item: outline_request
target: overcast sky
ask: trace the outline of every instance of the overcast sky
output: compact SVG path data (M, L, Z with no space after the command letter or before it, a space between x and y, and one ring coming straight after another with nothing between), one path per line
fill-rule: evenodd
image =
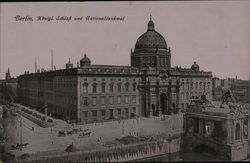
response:
M238 2L234 1L205 1L177 2L174 1L170 2L74 2L18 3L1 3L1 38L0 43L1 53L0 78L5 78L3 77L9 66L12 76L17 76L27 71L34 72L35 66L35 57L37 57L37 62L38 68L50 69L51 65L51 49L53 49L54 57L54 64L58 70L64 67L69 58L70 58L74 65L86 54L91 60L93 64L126 65L130 64L130 51L135 45L137 38L146 31L150 13L152 15L156 30L163 35L172 51L172 66L190 67L195 60L200 65L200 69L207 71L212 71L215 76L222 78L233 77L237 76L242 79L249 79L250 31L250 1L242 1ZM84 16L84 21L76 21L62 22L64 21L39 22L35 20L37 16L66 16L79 17ZM85 21L85 16L108 16L125 17L124 21ZM14 19L15 15L28 16L33 17L33 22L25 21L21 22Z

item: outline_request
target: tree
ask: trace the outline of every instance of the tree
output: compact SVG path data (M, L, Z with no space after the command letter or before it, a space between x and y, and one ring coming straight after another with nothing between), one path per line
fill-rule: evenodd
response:
M3 84L0 86L0 95L2 99L8 102L13 102L16 96L16 94L14 90L11 85Z

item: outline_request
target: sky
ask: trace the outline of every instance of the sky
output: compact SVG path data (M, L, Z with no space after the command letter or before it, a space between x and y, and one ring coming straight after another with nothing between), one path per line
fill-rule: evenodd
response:
M17 3L1 3L0 32L0 78L4 78L6 72L9 66L12 77L17 76L24 73L24 71L35 72L35 56L37 59L37 67L46 69L47 70L51 69L51 49L53 49L53 62L57 69L61 69L65 68L65 63L70 59L74 66L86 54L91 60L92 64L117 65L129 65L131 48L134 49L136 41L140 35L146 32L150 13L155 24L155 30L159 32L166 40L167 46L171 48L171 60L172 66L178 66L189 68L195 60L199 65L201 70L213 72L213 76L222 78L235 77L242 79L249 79L250 45L250 1L184 1L180 2L172 1L165 2L161 1L155 2L133 2L43 2L37 3L33 2ZM37 16L55 16L53 17L62 16L83 17L83 21L36 21ZM102 17L106 16L113 17L125 17L124 21L86 21L85 16L98 17ZM16 15L33 17L33 21L15 21Z

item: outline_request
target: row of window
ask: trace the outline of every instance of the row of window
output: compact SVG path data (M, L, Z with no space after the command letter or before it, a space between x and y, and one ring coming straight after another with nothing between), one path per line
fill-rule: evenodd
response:
M116 100L114 96L107 97L103 96L101 96L100 98L99 96L100 100L100 104L103 105L112 105L116 102L117 104L121 104L122 103L122 96L118 96L117 95ZM136 103L136 96L134 95L129 97L129 95L125 95L123 98L124 98L124 103L127 104L132 103ZM87 106L89 105L89 101L90 101L88 97L83 97L83 106ZM91 102L92 102L92 106L94 106L98 105L97 99L99 99L96 97L92 97ZM107 100L108 97L108 101Z
M190 94L189 92L186 92L186 94L184 94L184 92L181 93L181 98L183 101L184 99L189 99L192 98L193 96L201 96L203 94L203 92L191 92ZM208 95L208 93L206 93ZM186 96L185 96L186 95Z
M201 89L208 87L206 88L209 89L210 89L210 82L206 83L207 82L201 83L203 82L198 83L197 81L196 83L190 82L192 83L187 82L185 85L183 81L181 84L181 89L186 89L184 88L188 89L192 89L190 90L194 89L198 89L198 85L200 90Z
M112 118L114 115L114 111L115 109L114 109L104 109L99 111L100 113L101 111L101 116L106 116L107 111L109 110L110 114L109 114ZM86 111L82 112L84 113L84 118L88 118L88 113L92 113L92 117L97 117L98 112L97 110L92 110L94 111ZM129 108L123 108L125 109L119 108L116 109L117 110L118 117L119 116L123 115L122 114L122 110L124 110L124 112L128 117L129 115ZM136 109L134 106L131 111L132 111L132 113L136 114Z
M134 61L136 62L132 64L135 64L135 66L141 66L139 65L146 66L155 66L157 61L156 57L154 56L150 56L152 57L145 57L139 58L141 57L135 57ZM160 66L167 66L168 62L167 57L159 57L159 62Z
M83 83L83 87L82 92L84 93L88 93L89 88L87 87L89 87L88 83ZM93 83L92 86L92 93L97 93L98 84L97 83ZM108 90L106 90L107 88L106 83L101 83L101 92L104 93ZM114 92L115 85L116 84L113 83L109 84L109 92ZM117 86L117 90L118 92L122 92L123 86L122 88L122 83L118 83ZM130 85L128 82L124 84L125 91L128 92L129 92ZM135 93L136 89L136 83L133 83L132 86L132 91L134 91Z

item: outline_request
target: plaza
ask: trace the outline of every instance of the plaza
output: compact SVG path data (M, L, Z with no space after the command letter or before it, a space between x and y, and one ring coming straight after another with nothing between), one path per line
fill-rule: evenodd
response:
M40 127L28 119L18 114L14 115L16 116L11 115L14 120L14 123L10 123L7 128L10 132L6 134L10 136L12 145L22 142L23 144L28 143L26 147L21 150L11 150L17 157L24 154L35 155L48 155L52 154L65 152L66 148L73 143L75 150L82 151L97 150L104 149L113 144L119 144L116 140L126 136L141 137L148 137L157 138L157 136L163 135L167 136L168 134L181 133L183 132L182 119L182 115L169 116L168 118L166 115L165 119L159 117L151 118L147 118L143 117L131 119L116 121L103 122L87 124L77 125L79 124L69 124L65 121L53 119L57 124L56 126L45 128ZM67 131L71 131L74 129L81 129L82 132L85 129L89 129L91 132L90 136L86 136L79 138L80 132L71 135L67 135ZM58 136L58 131L65 131L66 135L64 136ZM21 109L20 105L14 109ZM22 119L22 125L19 124ZM22 131L22 136L20 135Z

